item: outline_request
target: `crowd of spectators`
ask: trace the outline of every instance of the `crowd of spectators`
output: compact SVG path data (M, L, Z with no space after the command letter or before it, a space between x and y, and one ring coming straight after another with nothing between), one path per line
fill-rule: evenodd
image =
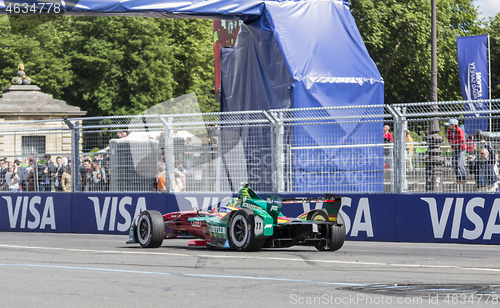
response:
M50 154L45 154L41 159L35 162L33 157L28 157L22 160L17 159L10 161L6 158L0 159L0 190L5 191L63 191L62 182L62 177L68 163L68 157L57 156L55 165Z
M35 161L34 157L28 157L22 160L17 159L10 161L6 158L0 159L0 191L19 191L61 192L71 192L72 177L71 172L72 163L68 156L57 156L54 163L50 154L46 154L40 159ZM109 187L109 158L104 158L101 156L82 156L80 159L82 163L79 170L79 186L81 191L106 191Z
M495 151L491 144L484 140L477 142L472 134L467 135L460 126L457 119L451 119L445 124L447 128L446 137L451 147L451 165L455 175L455 184L464 185L470 184L476 186L471 190L482 192L500 192L499 185L500 180L499 165L500 144ZM415 145L410 131L406 129L406 168L411 172L414 168L413 157ZM394 143L392 134L388 125L384 125L383 130L383 135L384 143ZM390 147L384 147L384 162L386 167L393 154L389 152ZM425 135L430 135L427 130Z

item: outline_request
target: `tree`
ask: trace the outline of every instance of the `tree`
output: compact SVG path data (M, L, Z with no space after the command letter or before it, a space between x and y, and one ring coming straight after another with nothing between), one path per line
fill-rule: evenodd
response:
M151 107L169 99L192 92L196 92L201 111L218 111L214 97L212 35L211 21L205 20L138 18L134 17L74 17L66 16L47 19L37 23L25 16L16 17L15 27L10 27L9 19L13 17L1 16L0 21L0 66L0 81L6 86L15 75L18 63L24 63L28 74L36 85L40 86L44 92L52 94L56 99L62 99L87 111L89 116L139 114Z
M72 19L71 26L71 36L66 40L65 48L71 60L71 69L74 74L72 87L65 89L63 97L66 101L79 106L83 109L88 111L88 115L119 115L138 114L150 107L172 97L173 83L171 64L173 55L170 39L168 35L171 27L171 20L129 17L85 17Z
M492 94L491 98L500 98L500 13L498 13L491 22L488 28L488 32L490 35L491 72L491 82Z
M36 29L21 29L22 31L13 31L8 16L4 15L0 17L0 68L0 83L4 86L10 85L12 78L16 75L18 64L22 62L25 66L25 71L28 77L32 78L32 83L41 87L42 91L52 94L57 98L61 97L65 89L71 85L73 72L69 69L69 58L64 52L61 47L64 41L60 38L65 34L58 32L65 20L61 18L53 19L52 22L40 24Z
M174 89L174 98L190 92L195 92L202 112L216 112L220 111L220 105L215 103L214 66L212 30L212 20L179 19L174 21L171 36L173 41L174 55L173 75L176 82Z
M385 82L385 103L430 101L430 76L431 54L430 38L431 34L431 1L397 0L352 0L351 5L351 11L370 55L375 62ZM456 36L475 35L481 32L481 23L478 19L478 13L471 0L437 0L438 86L438 94L439 100L454 100L461 99L456 48Z

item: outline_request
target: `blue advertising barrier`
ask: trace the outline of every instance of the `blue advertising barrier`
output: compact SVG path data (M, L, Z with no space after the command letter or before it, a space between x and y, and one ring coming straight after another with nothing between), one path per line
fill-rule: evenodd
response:
M73 211L72 215L73 225L73 232L78 233L95 233L118 234L127 234L133 218L146 209L151 210L157 210L165 214L167 210L166 194L152 193L148 194L132 193L111 193L107 194L99 193L94 194L84 193L75 193L73 196Z
M492 194L347 194L342 196L341 212L345 220L347 240L420 242L472 243L485 244L500 244L500 195ZM229 203L234 196L227 194L201 194L119 193L101 193L91 194L85 193L65 194L39 193L41 194L6 193L0 195L0 231L83 233L127 234L133 218L145 209L163 212L187 211L197 207L204 211ZM323 203L298 203L285 205L282 210L284 215L295 217L312 209L323 208ZM322 194L281 194L282 198L309 197L320 197Z
M500 244L500 195L492 194L425 194L421 195L398 195L398 240L405 242L435 242L460 243Z
M47 194L17 193L15 194L4 194L0 195L0 231L20 231L25 232L29 231L40 232L49 232L68 233L72 231L71 211L72 207L72 194Z

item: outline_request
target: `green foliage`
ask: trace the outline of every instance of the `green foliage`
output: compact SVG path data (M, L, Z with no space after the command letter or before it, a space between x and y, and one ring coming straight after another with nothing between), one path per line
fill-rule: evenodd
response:
M351 0L351 11L371 57L375 62L385 82L385 103L430 101L431 35L431 2L427 0ZM478 14L471 0L437 0L437 34L438 64L438 94L439 100L454 100L461 99L456 50L456 36L476 35L481 33L481 24L478 20Z
M220 105L215 103L214 88L214 66L212 32L213 26L211 20L180 19L175 21L172 29L171 36L173 43L175 57L174 68L174 78L177 84L174 89L174 97L178 97L184 94L191 92L196 93L201 112L216 112L220 111Z
M498 13L491 22L487 30L490 35L491 65L491 75L492 98L500 98L500 13Z
M15 27L11 27L7 16L0 16L0 68L0 82L5 86L9 85L11 78L15 76L18 63L24 63L28 74L35 85L40 86L44 92L53 94L55 98L62 99L87 111L89 116L139 114L151 107L169 99L192 92L196 92L201 111L218 111L218 106L214 105L212 30L211 21L203 20L138 18L134 17L65 17L47 19L40 22L31 20L26 16L15 17ZM26 26L36 22L34 27Z
M77 77L73 81L73 86L65 92L64 100L74 103L93 114L93 110L99 110L100 114L118 115L137 114L162 101L171 98L173 81L171 69L172 51L170 38L166 34L170 28L168 20L157 20L146 18L100 17L73 18L71 26L72 35L67 41L64 47L71 58L71 69Z
M37 30L32 29L16 33L12 31L8 17L4 15L0 17L0 82L2 86L7 86L11 84L11 79L16 75L18 64L22 62L25 66L25 71L28 77L32 78L32 83L41 87L42 91L52 94L56 97L61 97L65 89L71 86L71 81L73 74L69 69L69 58L60 48L58 28L63 20L60 18L54 19L52 23L47 23L41 24Z

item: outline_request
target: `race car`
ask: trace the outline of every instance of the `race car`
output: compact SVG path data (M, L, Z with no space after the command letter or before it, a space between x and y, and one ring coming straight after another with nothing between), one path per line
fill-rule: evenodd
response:
M138 243L145 248L155 248L161 246L164 238L184 236L192 236L198 240L191 240L187 245L225 248L243 251L257 251L263 248L280 248L298 245L313 246L320 251L335 251L342 248L346 236L344 221L339 211L341 204L341 197L337 195L327 195L323 198L282 199L278 196L268 195L266 201L260 197L250 188L249 184L244 184L238 193L238 197L233 199L229 205L220 207L208 212L202 212L198 209L191 211L174 212L163 215L158 211L150 210L143 211L131 224L128 243ZM281 212L282 207L292 203L304 203L306 202L324 202L326 211L322 209L314 209L302 214L295 218L286 217Z

